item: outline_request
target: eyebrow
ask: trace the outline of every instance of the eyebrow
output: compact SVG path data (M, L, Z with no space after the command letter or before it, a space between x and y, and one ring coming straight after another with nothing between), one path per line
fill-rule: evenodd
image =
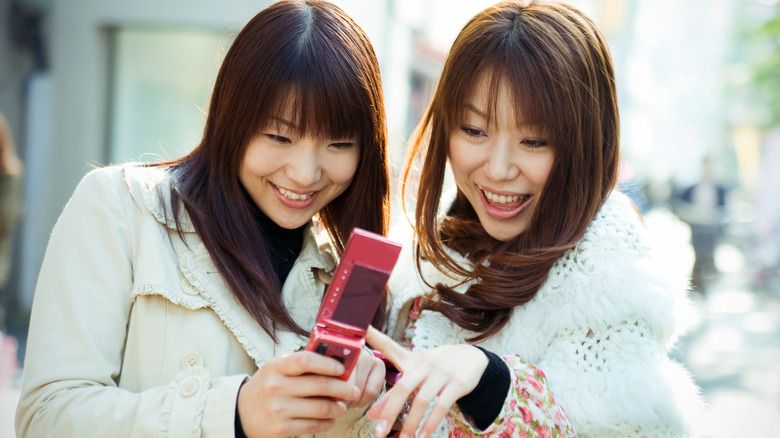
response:
M484 112L471 103L467 103L465 106L465 110L470 111L476 114L476 115L485 119L488 119L488 115ZM518 123L518 128L524 128L545 129L541 126L530 124L526 124L528 123L522 124Z
M465 106L465 109L475 113L477 115L483 118L488 118L487 114L482 111L472 104L468 102Z
M270 119L271 120L286 126L291 129L296 130L298 129L298 126L292 121L283 118L279 116L271 116Z

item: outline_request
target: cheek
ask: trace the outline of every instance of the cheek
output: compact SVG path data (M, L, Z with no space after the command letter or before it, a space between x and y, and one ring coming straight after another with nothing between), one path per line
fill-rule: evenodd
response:
M327 163L329 178L333 184L349 184L355 176L360 159L360 152L356 150L354 153L345 154L341 156L335 157Z
M249 154L247 153L239 165L238 174L239 180L244 187L248 190L249 188L248 186L251 180L252 176L252 167L250 163L247 158Z
M449 163L456 180L460 180L471 171L473 167L474 157L471 156L472 154L467 153L466 148L462 147L455 141L451 139L448 154Z
M272 152L258 144L250 144L247 148L239 168L239 176L243 183L252 178L266 176L274 173L275 163L279 162L279 157L275 156Z
M539 155L541 156L528 157L524 160L521 169L526 178L540 191L545 186L550 174L552 168L553 160L551 155Z
M552 169L553 161L551 157L541 163L539 169L539 173L537 176L537 180L540 188L545 186L549 178Z

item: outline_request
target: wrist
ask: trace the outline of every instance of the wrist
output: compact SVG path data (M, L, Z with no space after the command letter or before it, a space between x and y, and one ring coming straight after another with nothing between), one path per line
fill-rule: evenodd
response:
M242 425L240 416L239 411L239 402L238 402L242 386L248 381L247 377L241 384L237 392L236 399L235 415L234 424L234 432L236 438L247 438Z
M487 359L487 364L475 389L456 402L463 413L471 418L475 426L481 430L486 429L500 413L512 382L508 366L499 356L480 347L475 347L484 353Z

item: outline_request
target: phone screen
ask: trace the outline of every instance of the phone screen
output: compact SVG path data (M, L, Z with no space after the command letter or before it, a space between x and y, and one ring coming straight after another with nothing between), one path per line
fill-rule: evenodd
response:
M344 288L339 303L334 312L333 319L360 328L367 328L373 319L384 291L389 274L355 264Z

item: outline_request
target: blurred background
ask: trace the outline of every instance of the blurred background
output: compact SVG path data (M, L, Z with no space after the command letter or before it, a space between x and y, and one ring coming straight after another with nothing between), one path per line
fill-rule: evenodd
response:
M691 277L693 309L688 318L689 328L674 350L675 358L689 367L708 405L702 431L705 437L780 437L780 0L569 0L597 21L609 40L616 69L622 136L621 184L644 214L648 227L669 267ZM0 187L2 210L0 221L0 427L0 436L13 436L12 417L18 395L28 320L37 275L50 231L80 178L95 165L180 156L198 143L210 90L223 54L244 22L272 1L230 0L139 0L119 2L96 0L0 0L0 114ZM428 102L450 44L467 20L494 0L336 0L365 29L373 43L381 64L393 157L398 172L408 138Z

